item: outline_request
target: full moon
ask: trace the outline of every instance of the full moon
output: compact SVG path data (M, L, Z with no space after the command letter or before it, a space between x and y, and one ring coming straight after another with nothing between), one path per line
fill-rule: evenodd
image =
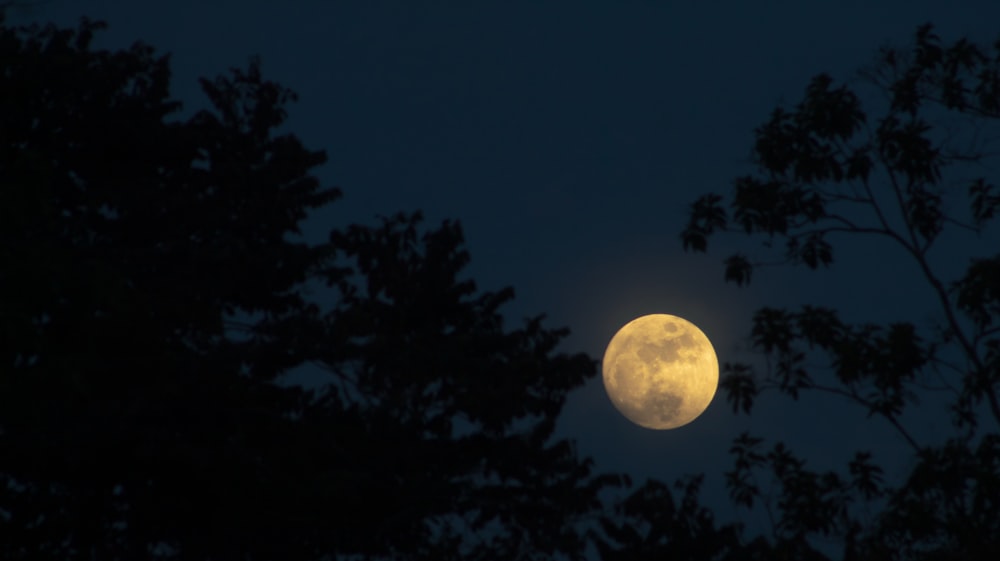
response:
M712 400L718 386L719 370L716 354L707 336L695 325L682 318L666 314L653 314L640 317L623 326L611 340L603 357L603 383L613 404L627 418L638 425L652 429L673 429L690 423L704 411Z

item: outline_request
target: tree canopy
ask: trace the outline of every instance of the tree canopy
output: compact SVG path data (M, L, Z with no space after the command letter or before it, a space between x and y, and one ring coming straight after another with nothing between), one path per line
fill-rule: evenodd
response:
M581 557L586 538L571 521L594 510L598 491L618 480L592 474L590 462L551 433L568 391L596 374L593 359L556 351L566 330L545 328L540 317L510 329L500 313L513 291L482 292L462 272L469 260L457 222L424 228L418 215L394 215L375 225L340 225L323 244L297 241L298 227L309 211L334 202L340 191L322 187L311 173L326 157L303 146L294 134L277 134L293 92L262 77L258 61L200 84L212 107L183 120L172 116L181 106L169 97L169 60L141 42L124 51L93 50L90 43L103 24L84 20L77 29L0 26L0 330L0 557L7 559L322 559L347 556L438 559ZM308 387L287 380L305 368L316 382ZM323 299L309 295L316 285L327 288Z
M745 285L761 266L781 263L820 269L833 265L837 241L852 237L890 240L895 250L914 262L936 300L908 304L938 313L932 326L907 319L886 323L847 323L835 309L807 305L798 309L760 308L752 319L752 347L767 357L767 366L732 362L725 365L723 384L733 410L750 413L758 394L774 390L795 399L804 392L825 392L862 406L870 416L887 421L910 446L915 461L905 481L890 481L865 449L845 461L844 471L815 472L780 441L766 451L763 438L743 433L733 444L734 469L726 474L733 500L748 507L764 502L775 513L774 546L815 555L815 537L842 539L845 559L985 559L1000 556L1000 404L1000 244L995 243L1000 194L990 173L996 157L996 125L1000 117L1000 39L989 47L961 39L945 45L929 24L918 28L911 48L884 48L860 77L885 98L866 112L859 94L822 73L811 80L799 105L778 109L757 129L753 155L758 172L735 179L729 198L709 193L692 204L689 223L680 236L686 249L706 251L709 238L723 231L763 239L762 253L739 252L725 259L725 279ZM949 401L940 424L954 427L945 441L926 440L907 424L905 414L933 393ZM781 491L769 500L758 481L773 479ZM978 241L986 241L986 254L974 253Z
M298 228L312 211L336 202L341 193L312 175L326 157L281 128L295 93L263 77L259 61L200 83L210 106L182 120L170 95L170 60L142 42L122 50L95 50L91 42L104 24L83 20L77 28L5 25L0 4L0 473L0 558L14 560L585 559L992 559L1000 555L1000 326L1000 253L966 255L960 274L932 257L953 230L988 240L995 236L1000 194L983 167L994 155L989 128L1000 116L1000 40L989 48L961 40L944 46L929 25L918 30L912 49L885 49L864 76L886 99L879 118L851 88L819 74L793 109L777 109L756 132L756 173L736 179L731 196L706 195L693 203L683 246L705 252L711 237L724 231L763 239L762 250L784 263L818 269L833 265L839 236L884 237L915 262L935 296L941 322L850 323L829 307L761 308L753 318L750 340L768 364L727 362L723 386L732 409L749 415L760 392L775 391L794 399L806 392L824 392L855 403L897 430L914 457L908 478L893 482L865 449L844 460L842 470L816 471L784 444L745 433L732 443L734 466L726 475L733 502L773 513L772 534L746 537L738 524L721 523L698 500L703 479L698 473L670 484L601 473L553 430L568 393L596 375L596 361L558 348L568 331L546 327L540 315L512 328L502 312L513 290L483 291L464 272L470 259L457 221L425 226L419 213L391 214L375 224L335 224L322 242L303 241ZM931 442L905 424L917 398L938 390L950 400L949 438ZM745 285L768 258L742 252L726 259L725 278ZM835 555L816 540L840 540ZM765 478L777 486L776 496L761 489Z

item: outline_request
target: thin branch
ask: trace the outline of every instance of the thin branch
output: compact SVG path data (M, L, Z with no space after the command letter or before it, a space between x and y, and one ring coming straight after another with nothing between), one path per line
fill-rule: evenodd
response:
M974 336L973 343L976 347L984 339L992 335L1000 333L1000 325L999 325L992 328L984 329Z
M925 247L922 251L917 243L909 220L904 220L911 237L912 244L907 243L897 234L893 236L918 262L924 275L934 290L945 313L948 323L969 359L974 365L977 373L983 372L983 366L973 346L961 328L948 299L947 291L942 283L933 273L925 258ZM898 202L905 218L905 205L902 200L902 195L892 169L885 160L884 155L879 151L879 158L886 167L893 189L896 193ZM1000 404L995 393L992 388L986 388L984 392L987 398L994 417L1000 424ZM865 187L869 195L873 200L872 206L884 228L888 231L895 233L888 225L866 180Z
M967 155L957 152L950 151L946 152L942 151L941 153L942 159L948 162L979 163L984 159L992 157L1000 156L1000 152L980 152L973 155Z
M818 234L835 233L868 234L873 234L886 235L890 237L894 237L892 234L881 229L852 226L847 226L843 227L833 227L817 228L800 232L797 236L806 236Z
M945 313L949 326L975 368L975 374L981 375L985 369L974 346L961 328L950 303L946 289L943 284L934 274L923 255L912 250L911 252L920 265L922 271L934 290ZM992 387L988 387L984 389L992 413L999 424L1000 422L1000 404Z
M976 234L980 233L980 229L973 226L947 216L944 216L944 221L951 224L955 226L969 231Z
M973 105L965 105L964 107L952 109L964 114L969 114L970 112L973 116L991 119L1000 119L1000 113L982 110L982 109ZM948 108L943 99L924 93L923 93L919 96L926 100Z
M824 386L817 384L812 384L810 387L818 390L848 398L872 410L871 403L858 395L853 390L849 392L835 387ZM911 446L918 453L921 449L916 441L894 416L884 412L879 412L879 414L890 422Z
M899 210L903 218L903 222L909 235L911 245L914 250L921 253L927 249L925 248L921 249L916 234L910 221L907 217L907 211L901 188L896 178L893 168L886 160L881 151L879 151L879 157L886 169Z
M868 181L864 180L862 183L870 201L871 199L871 205L883 230L905 246L907 245L900 235L892 229L884 215L876 199ZM885 164L885 162L880 153L880 158Z
M961 377L967 374L967 370L959 367L943 359L939 358L933 358L929 361L935 365L939 365L948 369L952 370L956 374Z
M827 191L822 191L821 194L828 199L829 202L837 203L839 202L861 204L869 204L872 202L869 198L856 195L848 195L840 193L835 193Z
M944 366L954 369L958 371L956 367L944 361L940 361L933 359L931 360L932 372L946 389L951 392L956 399L961 400L961 391L950 383L938 366L937 362Z

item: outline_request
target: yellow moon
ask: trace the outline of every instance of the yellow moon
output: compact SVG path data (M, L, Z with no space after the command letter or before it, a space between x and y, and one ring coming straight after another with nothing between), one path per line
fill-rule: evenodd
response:
M718 362L714 349L706 335L692 323L682 318L666 314L653 314L640 317L623 326L611 340L603 357L603 383L613 404L627 418L638 425L652 429L673 429L690 423L708 407L717 389L719 374Z

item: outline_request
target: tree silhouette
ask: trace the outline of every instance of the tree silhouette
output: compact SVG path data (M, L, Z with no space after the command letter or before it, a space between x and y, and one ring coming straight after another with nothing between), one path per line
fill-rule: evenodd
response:
M500 313L514 291L482 292L463 273L469 257L457 222L425 227L419 214L394 214L373 225L336 225L322 244L299 241L298 226L311 210L333 203L341 194L310 175L326 155L305 148L295 135L278 133L294 93L263 78L258 61L201 84L212 107L183 120L173 117L181 104L169 99L170 61L142 43L117 51L92 50L92 37L104 25L84 20L77 29L5 26L0 5L0 433L0 558L13 560L118 559L236 560L419 559L609 559L827 559L816 538L841 540L844 559L993 559L1000 556L1000 404L1000 254L974 255L953 279L930 252L955 231L988 239L1000 205L1000 193L985 176L965 177L955 170L982 170L993 154L989 129L1000 114L1000 41L990 49L961 40L944 48L929 26L920 27L912 50L885 49L865 77L887 95L885 114L874 123L854 91L818 75L793 111L779 109L757 132L758 174L738 179L730 202L714 194L695 201L683 245L704 252L710 235L727 230L764 237L766 251L783 244L780 261L816 269L832 264L836 235L874 236L890 240L919 266L944 319L930 328L909 322L850 324L830 308L762 309L754 316L751 339L771 365L726 363L724 385L732 408L749 414L760 391L834 393L890 424L912 448L912 469L905 480L890 481L868 451L858 451L840 471L814 471L787 446L744 433L733 444L734 468L726 475L733 501L752 508L763 504L775 515L772 535L744 539L739 525L720 525L698 501L700 475L669 484L647 480L619 498L616 488L633 486L628 477L594 473L591 462L552 434L567 393L596 374L595 360L557 350L567 330L545 328L541 316L510 329ZM950 438L933 442L907 425L905 414L928 392L927 379L943 383L951 404ZM726 260L726 278L744 285L761 262L741 253ZM768 477L777 484L778 495L766 497L758 483Z
M737 253L725 259L725 279L744 285L763 264L784 263L818 269L832 265L836 240L851 237L885 239L916 265L937 300L932 303L942 319L931 326L909 322L850 324L833 309L807 305L798 310L762 308L753 316L752 346L768 358L766 367L743 363L724 364L723 386L734 410L750 413L756 397L763 391L776 391L795 399L804 392L825 392L862 406L870 416L886 420L912 448L912 469L905 481L888 481L868 451L859 451L841 471L813 472L780 441L767 450L762 438L744 434L733 443L734 469L726 474L732 499L748 507L765 503L776 516L771 547L797 558L819 555L815 538L842 539L844 559L1000 559L1000 402L1000 255L995 242L982 254L972 253L973 241L995 240L1000 191L991 183L989 162L996 156L994 129L1000 117L1000 40L988 48L963 39L944 46L928 24L919 28L910 49L885 48L861 77L885 96L884 109L863 110L860 96L823 73L812 79L801 102L790 110L778 108L757 131L753 154L759 172L736 179L729 200L712 193L693 202L689 222L681 236L685 248L705 252L710 235L728 231L763 239L764 256ZM907 425L905 414L925 397L948 398L951 433L943 442L929 440ZM765 498L758 481L774 480L779 490L775 497ZM951 271L964 260L964 272ZM868 520L865 510L878 513Z
M340 191L321 187L310 171L325 161L324 153L306 149L293 134L276 134L294 93L262 77L257 63L201 84L212 106L184 120L171 118L181 105L169 99L169 60L141 42L126 50L96 51L89 45L102 24L84 20L77 29L5 26L0 18L0 448L0 557L6 560L161 559L206 560L376 558L413 559L581 558L590 539L585 526L602 509L598 494L620 478L596 474L569 442L552 438L554 423L568 391L596 374L593 359L556 350L566 330L545 328L537 317L514 329L505 327L500 311L513 291L483 292L461 274L469 259L457 223L424 229L418 215L395 215L373 226L337 226L324 244L293 241L307 212L335 201ZM307 387L288 378L304 372L314 379Z

